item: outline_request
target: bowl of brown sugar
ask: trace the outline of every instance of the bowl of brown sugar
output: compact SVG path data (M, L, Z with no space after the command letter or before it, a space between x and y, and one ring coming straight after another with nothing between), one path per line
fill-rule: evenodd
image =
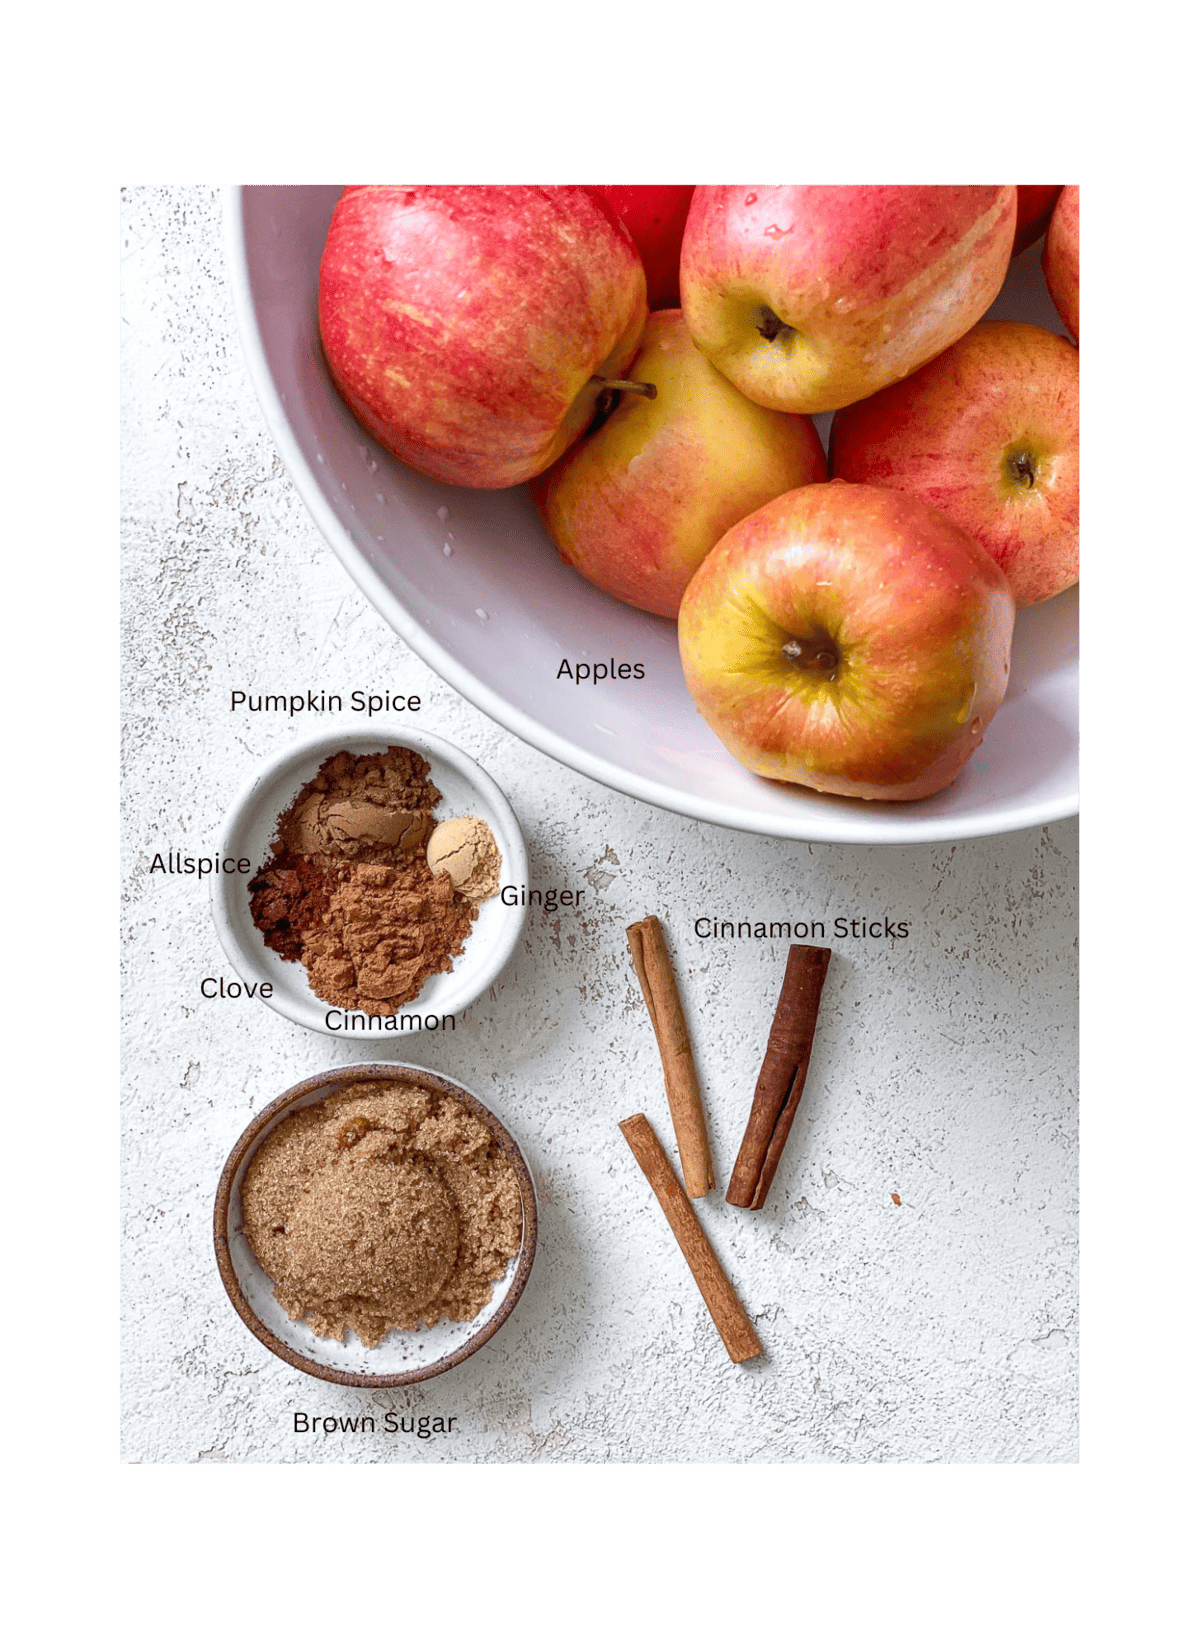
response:
M343 1385L391 1388L426 1380L458 1365L488 1342L512 1313L530 1275L538 1233L533 1179L513 1137L475 1095L443 1075L410 1065L364 1064L319 1074L291 1088L255 1117L234 1147L221 1174L214 1209L214 1242L220 1275L235 1310L258 1340L285 1362L315 1377Z
M522 904L505 902L504 885L522 886L528 877L525 846L516 816L501 790L476 762L444 738L408 726L372 724L332 729L296 743L269 759L247 782L226 816L219 849L223 873L210 879L212 910L219 940L246 990L302 1026L350 1040L392 1039L422 1031L457 1029L457 1016L492 985L516 947L527 911Z

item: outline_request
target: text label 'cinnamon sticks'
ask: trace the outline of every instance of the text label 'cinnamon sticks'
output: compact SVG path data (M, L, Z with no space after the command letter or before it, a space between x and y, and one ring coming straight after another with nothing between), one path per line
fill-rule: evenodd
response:
M650 915L626 929L633 961L659 1047L667 1096L679 1153L687 1196L698 1199L715 1187L710 1148L689 1035L682 1011L676 980L658 919Z
M755 1093L751 1113L725 1200L736 1206L759 1210L764 1205L800 1102L808 1070L821 996L831 954L828 949L802 945L790 946L787 967Z

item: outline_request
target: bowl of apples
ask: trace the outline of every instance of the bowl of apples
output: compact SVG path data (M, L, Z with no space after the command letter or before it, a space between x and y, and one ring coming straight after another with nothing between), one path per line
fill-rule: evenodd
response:
M335 554L400 637L458 691L523 740L614 789L690 817L752 832L809 841L895 843L961 839L1039 825L1078 811L1078 549L1077 192L1041 188L437 188L420 186L240 187L228 197L229 265L238 324L255 388L285 465Z

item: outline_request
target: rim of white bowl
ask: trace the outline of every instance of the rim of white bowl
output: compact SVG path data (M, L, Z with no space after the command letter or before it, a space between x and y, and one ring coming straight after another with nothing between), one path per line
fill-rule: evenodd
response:
M890 803L888 813L830 813L830 827L707 799L639 776L551 731L490 688L428 634L353 544L322 492L295 437L266 358L250 286L241 205L244 185L231 185L225 194L226 261L236 322L248 371L269 431L291 479L327 543L355 584L407 645L446 682L487 715L527 743L579 773L624 794L683 816L751 833L792 840L855 845L910 845L969 839L1021 830L1072 817L1080 811L1078 789L1058 799L983 810L967 820L953 816L906 818Z
M441 735L399 722L341 722L288 744L257 765L227 808L220 828L219 853L224 858L239 821L255 809L255 794L288 766L322 754L315 765L351 740L369 739L416 749L419 755L431 752L470 782L506 837L505 867L513 873L509 879L519 885L528 882L528 858L523 833L514 810L499 786L472 757ZM242 892L224 875L210 879L210 906L217 937L228 960L242 980L256 977L259 969L242 944L230 910ZM490 962L467 992L438 1003L438 1015L461 1013L487 991L511 959L529 914L524 906L510 906L511 915L493 949ZM271 995L265 1004L301 1027L341 1041L380 1043L395 1041L424 1032L421 1026L405 1030L331 1029L319 1019L327 1006L310 1010Z

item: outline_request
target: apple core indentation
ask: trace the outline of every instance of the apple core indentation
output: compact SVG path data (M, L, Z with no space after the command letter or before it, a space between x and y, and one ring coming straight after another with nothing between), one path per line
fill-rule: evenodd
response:
M835 640L827 632L818 631L803 637L792 637L783 644L782 651L790 662L806 674L818 680L837 681L842 659Z
M1039 466L1033 452L1027 447L1020 447L1009 452L1006 456L1006 466L1010 477L1013 482L1031 489L1035 486L1038 478Z
M784 322L769 306L761 305L758 312L757 329L760 335L770 343L779 338L794 333L796 329Z

